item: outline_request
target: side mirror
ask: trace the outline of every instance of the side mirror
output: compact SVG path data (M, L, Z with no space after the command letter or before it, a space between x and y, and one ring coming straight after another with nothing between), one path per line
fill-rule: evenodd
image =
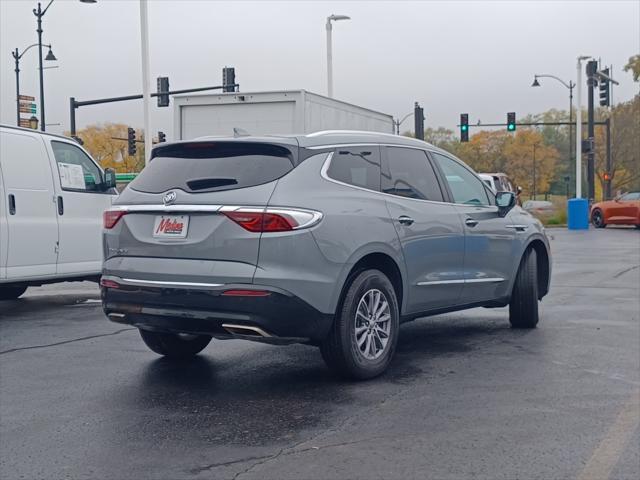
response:
M509 211L515 206L516 202L516 196L513 192L501 191L496 193L496 204L498 207L498 213L500 217L506 216Z
M116 186L116 174L114 169L110 168L106 168L104 171L104 189L106 190L117 187Z

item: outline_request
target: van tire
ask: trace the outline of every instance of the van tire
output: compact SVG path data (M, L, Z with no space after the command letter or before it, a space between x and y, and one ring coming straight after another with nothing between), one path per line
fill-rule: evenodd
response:
M525 253L520 263L513 289L509 306L509 320L512 328L525 329L531 329L536 327L539 321L538 302L537 259L536 252L533 248L529 248Z
M385 371L394 355L399 333L399 310L396 293L392 284L386 275L378 270L370 269L353 276L346 286L346 292L337 312L331 331L320 347L322 356L329 368L338 375L352 379L362 380L376 377ZM364 353L361 349L366 346L366 341L358 346L358 334L361 342L367 332L356 333L356 329L367 328L362 317L358 317L356 313L370 292L382 292L378 295L381 314L379 318L389 317L389 321L369 322L388 331L386 340L386 344L376 343L377 352L368 351ZM384 334L380 333L376 339L384 338ZM385 302L389 309L384 309ZM368 354L373 358L366 358ZM376 333L372 332L373 339Z
M0 300L14 300L21 296L27 289L27 286L0 286Z
M139 329L140 334L147 347L156 353L172 358L181 359L192 357L201 352L210 342L212 337L205 335L185 335L170 333L155 332Z

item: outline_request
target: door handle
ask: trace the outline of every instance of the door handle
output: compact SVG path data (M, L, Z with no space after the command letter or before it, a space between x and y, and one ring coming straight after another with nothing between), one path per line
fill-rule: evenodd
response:
M10 215L15 215L16 213L16 207L15 198L14 194L9 194L8 199L9 207L9 211Z
M478 223L478 221L472 218L467 218L465 221L465 225L469 226L470 227L475 227Z
M64 213L64 209L63 198L62 196L58 196L57 199L57 203L58 213L59 215L63 215Z
M413 224L414 223L414 219L405 215L403 215L398 218L399 223L403 225L407 225L408 226Z

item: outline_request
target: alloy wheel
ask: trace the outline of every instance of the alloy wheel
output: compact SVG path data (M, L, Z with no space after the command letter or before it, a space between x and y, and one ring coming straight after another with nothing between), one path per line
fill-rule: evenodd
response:
M389 341L391 326L391 314L389 302L383 292L377 289L370 289L362 295L356 310L354 326L356 345L361 355L368 360L376 360L384 353Z

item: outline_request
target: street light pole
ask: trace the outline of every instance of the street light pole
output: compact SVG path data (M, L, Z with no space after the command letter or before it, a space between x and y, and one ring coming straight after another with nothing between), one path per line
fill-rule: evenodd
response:
M576 117L576 198L582 198L582 174L581 170L582 164L582 111L581 107L582 103L582 61L592 57L589 56L579 56L577 59L577 80L576 84L577 88Z
M44 91L43 76L42 35L43 32L42 27L42 17L44 16L54 0L50 0L44 10L42 10L40 1L37 8L32 10L37 19L38 46L39 48L39 68L40 90L40 127L41 131L45 131L46 127L45 122L45 108ZM96 3L97 0L80 0L81 3Z
M534 81L531 87L539 87L540 83L538 82L538 78L551 78L556 80L559 82L569 90L569 135L568 142L569 140L568 153L568 165L569 171L571 168L573 146L572 143L573 138L572 134L573 110L573 89L575 85L571 80L567 83L560 78L556 76L547 74L534 74Z
M349 20L351 17L344 15L337 15L333 14L327 17L326 26L327 58L327 87L328 97L333 98L333 79L332 56L332 21L345 20Z
M20 127L20 104L19 100L20 96L19 77L19 71L20 73L19 64L20 56L17 47L12 54L15 60L16 87L16 125Z
M152 146L152 139L150 125L150 96L149 79L150 75L149 68L149 50L148 33L147 10L147 0L140 0L141 45L142 65L143 93L144 123L145 167L148 163L150 158Z
M27 46L21 54L17 48L11 53L15 61L16 85L16 110L17 116L16 121L16 125L20 127L20 98L19 75L20 70L19 66L19 62L23 55L31 48L39 45L38 43ZM49 61L53 60L57 60L52 52L52 47L49 43L49 45L42 45L49 48L49 52L45 60Z
M533 193L532 191L533 200L536 200L537 195L536 174L536 149L538 144L534 142L533 147Z

